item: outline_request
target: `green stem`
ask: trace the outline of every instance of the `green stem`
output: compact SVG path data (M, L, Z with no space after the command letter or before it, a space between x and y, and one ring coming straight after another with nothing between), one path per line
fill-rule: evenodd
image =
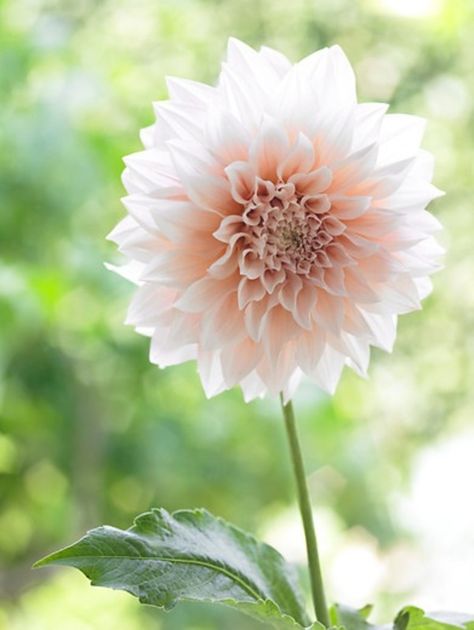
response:
M328 628L330 625L323 584L315 529L302 456L297 433L293 408L291 400L285 405L282 396L280 396L290 449L297 487L298 498L305 536L312 596L317 620Z

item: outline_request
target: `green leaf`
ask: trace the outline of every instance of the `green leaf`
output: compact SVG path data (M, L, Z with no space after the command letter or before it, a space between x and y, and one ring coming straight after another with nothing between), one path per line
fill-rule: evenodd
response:
M413 606L407 606L399 612L395 620L394 625L394 630L474 630L474 615L469 615L461 613L446 612L426 613L422 610Z
M154 509L137 517L132 527L126 531L107 526L99 527L90 531L76 543L37 562L35 566L56 565L72 566L82 571L94 585L123 590L137 597L142 603L154 605L169 610L180 600L190 600L222 603L239 609L261 620L265 620L280 628L303 627L310 625L292 568L274 548L257 541L254 537L204 510L181 510L170 514L162 509Z
M460 613L426 613L421 609L411 606L404 607L398 614L393 624L389 624L382 626L369 623L367 619L372 610L372 606L368 605L360 609L355 609L339 604L335 604L330 609L330 620L333 628L338 625L340 630L387 630L391 629L396 630L474 630L474 615L468 615Z
M340 604L334 604L330 609L330 621L335 626L342 626L347 630L379 630L382 628L368 622L367 619L372 610L372 605L367 605L360 609L356 609Z

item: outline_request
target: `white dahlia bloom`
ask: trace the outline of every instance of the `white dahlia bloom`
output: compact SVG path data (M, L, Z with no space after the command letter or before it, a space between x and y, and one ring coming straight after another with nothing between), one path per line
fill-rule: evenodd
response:
M132 261L119 271L138 284L126 321L151 338L150 360L162 367L195 359L208 397L240 383L246 400L268 393L290 398L303 373L329 393L334 391L345 363L364 376L367 370L371 345L390 351L395 340L397 315L420 308L420 302L432 289L428 275L438 269L441 250L432 236L440 224L425 208L441 192L432 185L433 157L418 147L425 127L422 118L386 113L387 105L375 103L357 104L353 70L339 46L323 49L293 65L281 54L264 46L259 52L231 38L216 88L184 79L168 78L169 100L155 103L156 123L141 132L145 150L125 157L124 183L129 195L122 199L129 213L109 235Z

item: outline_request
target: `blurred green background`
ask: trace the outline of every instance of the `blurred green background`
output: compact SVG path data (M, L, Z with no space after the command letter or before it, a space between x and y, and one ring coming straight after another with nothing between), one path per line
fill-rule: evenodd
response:
M151 102L165 97L164 74L214 82L229 34L253 44L274 46L295 60L327 44L340 43L355 66L360 100L391 102L392 110L423 115L429 119L425 145L437 158L435 183L449 194L431 207L445 225L446 269L435 278L435 290L422 312L403 317L393 356L374 353L368 382L346 371L336 396L330 400L308 384L301 388L295 401L317 516L330 597L354 605L375 602L381 620L408 601L429 607L474 609L474 511L473 502L474 324L473 176L474 4L468 0L103 0L0 0L0 628L11 630L248 629L262 627L230 610L183 604L168 614L139 604L126 594L90 588L85 578L71 570L30 570L32 563L47 552L75 540L85 529L103 522L128 528L135 514L156 505L174 509L201 505L274 543L291 561L305 561L279 407L271 400L245 405L238 390L205 401L193 364L161 371L147 362L148 341L122 325L132 286L104 269L103 260L118 261L114 246L103 239L122 215L121 157L139 149L138 130L152 122Z

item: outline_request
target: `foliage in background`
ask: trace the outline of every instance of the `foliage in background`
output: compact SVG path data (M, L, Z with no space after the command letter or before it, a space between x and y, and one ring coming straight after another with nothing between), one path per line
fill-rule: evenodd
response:
M216 64L231 33L255 46L264 43L281 50L295 60L327 44L340 43L356 67L360 100L390 101L393 109L430 118L425 146L437 156L436 184L449 193L432 207L446 227L447 269L435 279L435 290L422 313L403 318L393 357L376 354L368 384L347 373L334 400L307 386L296 401L309 471L319 469L313 480L315 499L343 530L367 532L388 549L404 536L403 522L394 516L391 497L407 485L414 456L422 446L463 430L473 414L474 296L471 286L474 273L472 200L474 56L472 45L473 7L469 0L426 2L434 11L416 19L389 13L389 0L292 0L220 0L136 1L0 0L0 558L0 628L100 628L227 629L260 627L230 611L187 605L165 617L156 610L141 608L125 595L92 591L75 575L31 573L31 562L101 521L125 528L136 513L157 505L172 510L199 504L252 532L263 522L269 526L285 513L292 496L292 482L278 406L267 401L244 405L237 390L206 402L192 364L162 372L147 363L147 342L122 325L131 286L105 271L102 263L117 256L104 237L121 216L121 156L140 148L137 129L152 122L151 101L165 97L164 74L214 81ZM408 594L386 584L377 604L392 613Z

